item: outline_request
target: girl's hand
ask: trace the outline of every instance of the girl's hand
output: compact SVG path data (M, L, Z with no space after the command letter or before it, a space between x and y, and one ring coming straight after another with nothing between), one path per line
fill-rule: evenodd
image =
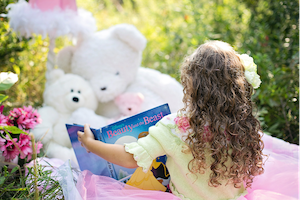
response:
M85 149L86 147L87 152L91 153L90 152L90 150L88 148L88 143L93 140L95 140L94 136L91 130L90 129L90 125L86 124L84 126L84 132L78 131L77 133L78 137L78 141L82 142L81 143L81 147L82 145Z

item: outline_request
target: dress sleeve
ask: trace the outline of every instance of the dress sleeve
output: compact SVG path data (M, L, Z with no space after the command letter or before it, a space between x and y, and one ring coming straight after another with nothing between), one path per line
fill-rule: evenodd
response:
M146 172L148 171L154 159L155 159L160 156L165 155L166 153L161 144L159 138L156 138L157 134L158 130L159 131L158 127L153 126L149 128L149 135L143 138L140 138L137 142L129 143L125 143L125 151L129 153L133 154L134 158L137 162L137 165L143 168L143 171Z

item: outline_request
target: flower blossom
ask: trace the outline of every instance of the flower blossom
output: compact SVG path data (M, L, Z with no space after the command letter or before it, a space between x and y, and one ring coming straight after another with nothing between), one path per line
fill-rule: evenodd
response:
M254 89L256 89L260 86L261 82L260 77L256 72L253 72L245 71L245 76L248 82L252 85Z
M0 150L1 148L1 147L5 145L6 140L1 137L0 138Z
M30 129L34 128L36 124L40 123L41 121L40 117L36 110L34 110L31 106L25 107L25 106L22 108L15 108L11 111L10 112L8 117L9 119L8 124L11 125L15 126L23 130L27 131Z
M254 89L256 89L260 86L261 82L260 77L257 73L257 65L254 63L253 58L246 54L241 54L243 55L238 55L240 58L245 68L245 76L247 81L252 85Z
M0 113L0 126L6 126L8 121L8 120L7 116L4 115Z
M0 126L15 126L24 131L28 133L30 129L34 128L36 124L41 123L40 117L36 110L30 106L21 108L15 108L10 112L8 116L2 115L3 106L0 106ZM19 134L17 138L13 138L13 142L9 137L4 138L0 137L0 151L2 151L2 155L5 159L5 161L11 161L18 156L21 156L18 158L23 159L27 158L27 161L31 160L33 152L32 148L32 144L30 136L25 134ZM36 152L39 153L42 146L41 141L34 144L36 148ZM15 134L11 136L16 137ZM4 136L6 135L4 132Z
M7 116L6 116L2 114L4 106L2 104L0 107L0 126L6 126L8 121L8 120Z
M20 149L22 153L20 154L20 158L23 159L27 156L31 156L32 152L31 144L31 140L30 136L24 134L20 134L19 139L19 140L18 144Z
M182 134L183 133L184 133L190 128L189 119L186 117L179 116L174 119L175 123L178 127L178 128Z
M6 139L7 143L0 147L0 149L3 153L2 152L2 156L4 156L6 162L12 161L12 160L18 156L20 152L19 151L12 141L10 139ZM16 144L17 141L17 138L13 138L13 140Z
M0 75L0 90L5 90L9 88L15 83L18 81L18 75L10 72L1 72Z

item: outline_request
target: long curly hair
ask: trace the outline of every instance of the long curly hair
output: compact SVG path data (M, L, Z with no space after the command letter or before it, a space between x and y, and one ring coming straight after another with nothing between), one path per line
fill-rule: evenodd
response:
M225 42L217 41L209 41L202 45L190 56L184 62L181 69L181 81L184 88L184 96L183 100L185 107L179 111L188 117L190 125L190 131L186 141L194 158L188 165L189 170L193 173L204 173L205 169L209 166L212 171L210 175L209 185L216 187L221 184L222 180L233 183L236 188L240 187L245 181L246 187L250 187L255 176L263 173L263 143L259 132L261 127L259 121L252 115L253 107L251 99L253 88L247 81L244 74L245 69L239 57L231 46ZM211 159L206 160L205 154L205 150L210 152Z

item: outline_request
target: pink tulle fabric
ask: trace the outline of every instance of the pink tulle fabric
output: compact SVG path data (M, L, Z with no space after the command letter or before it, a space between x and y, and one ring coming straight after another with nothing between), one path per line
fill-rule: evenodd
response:
M242 196L237 200L293 200L297 200L299 196L298 188L299 188L298 178L299 174L298 169L298 156L299 146L291 144L264 134L263 139L265 145L264 154L269 155L264 166L265 171L262 175L255 177L252 187L247 189L248 193L246 196ZM83 199L91 200L102 199L120 199L124 200L131 199L140 199L144 200L153 199L180 199L169 193L156 191L149 191L137 189L123 184L113 179L106 177L94 175L87 171L83 171L78 180L76 187Z
M58 8L63 10L68 9L70 9L74 11L78 11L77 10L76 0L48 0L50 1L44 0L29 0L29 4L33 7L31 8L37 8L43 11L53 10Z
M125 200L131 200L135 199L142 200L167 200L165 199L172 200L179 200L181 199L170 193L158 191L148 190L143 190L124 184L113 179L109 177L93 175L90 171L84 170L80 176L76 185L77 188L81 196L84 200L99 200L97 199L114 200L118 199Z
M265 147L263 151L268 157L266 160L264 168L264 174L261 175L254 178L254 181L251 188L247 189L248 193L245 197L241 197L237 200L298 200L299 196L299 161L298 157L299 153L299 146L297 145L291 144L279 139L267 135L263 135L263 140Z
M264 134L263 139L265 145L264 154L268 155L264 165L265 172L261 175L255 177L251 188L247 189L248 194L244 196L239 197L238 200L297 200L299 197L299 177L298 158L299 146L285 142L276 138ZM132 187L119 182L111 178L102 176L95 175L88 171L80 172L77 180L76 189L71 187L68 189L64 188L64 193L65 199L75 200L73 199L94 200L98 199L113 200L117 199L126 200L136 199L143 200L148 200L152 199L156 200L178 200L179 198L170 193L157 191L143 190ZM66 183L61 185L64 187L71 185Z

